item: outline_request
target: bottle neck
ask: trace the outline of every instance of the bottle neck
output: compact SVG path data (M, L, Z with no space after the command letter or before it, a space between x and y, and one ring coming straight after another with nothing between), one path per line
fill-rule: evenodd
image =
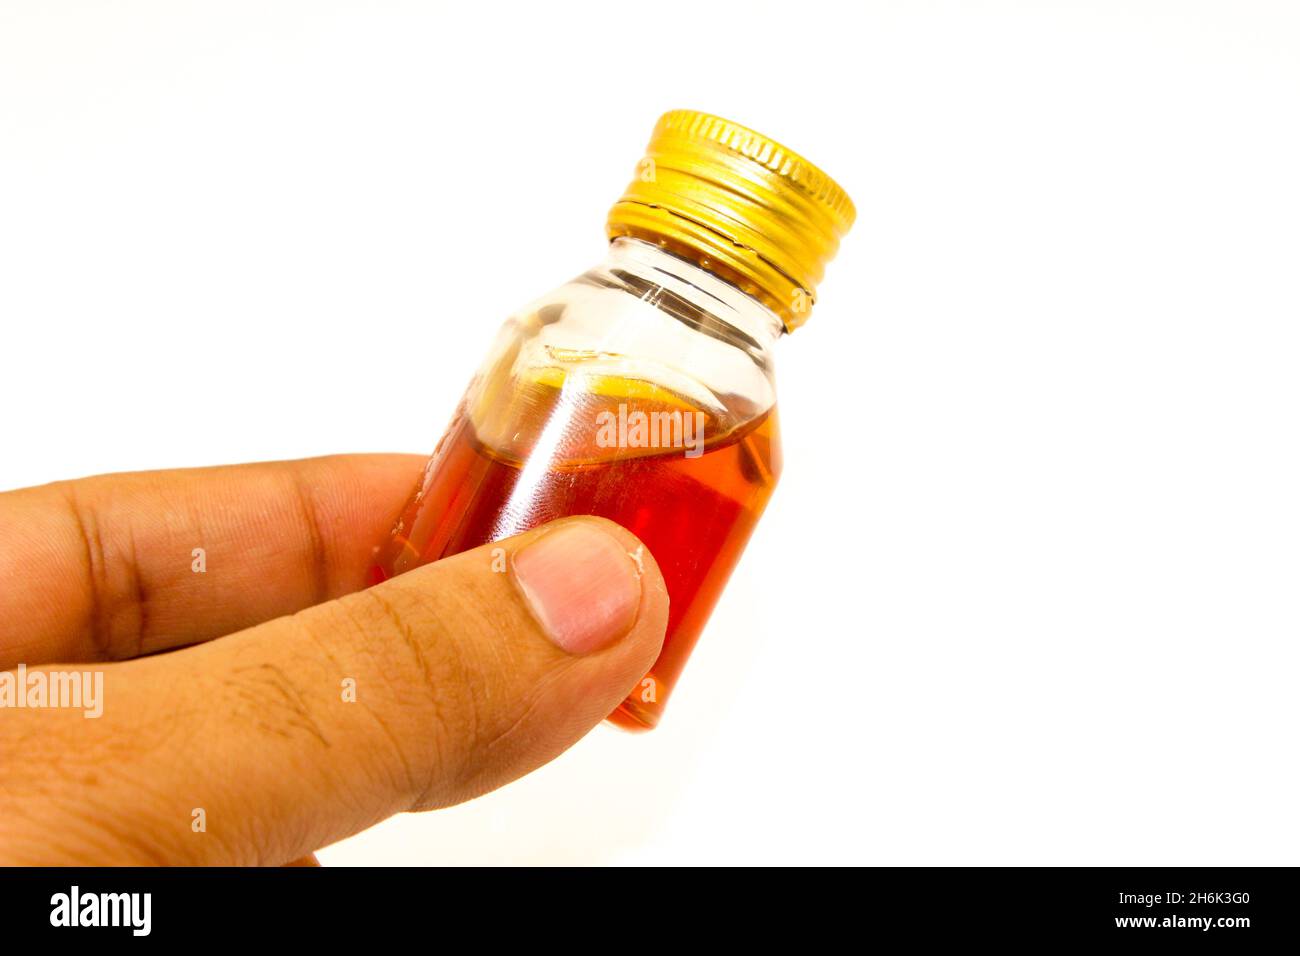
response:
M665 288L734 328L757 343L764 350L769 349L786 330L779 316L757 299L722 278L694 263L671 253L652 243L629 237L620 237L611 241L609 257L611 265L634 273L651 284Z

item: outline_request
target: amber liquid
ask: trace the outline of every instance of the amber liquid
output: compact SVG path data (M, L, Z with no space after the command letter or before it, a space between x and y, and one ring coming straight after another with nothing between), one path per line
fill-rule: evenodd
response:
M640 449L597 447L590 422L604 409L617 416L619 403L644 410L667 407L656 402L590 394L576 401L566 392L531 385L509 399L504 428L499 420L493 432L511 437L517 445L507 452L486 442L463 408L451 425L371 572L374 582L568 515L597 515L613 520L637 535L657 561L670 595L670 613L663 650L651 671L608 720L629 730L651 729L659 722L664 706L775 485L780 467L775 408L732 429L706 414L701 454L691 457L680 448Z

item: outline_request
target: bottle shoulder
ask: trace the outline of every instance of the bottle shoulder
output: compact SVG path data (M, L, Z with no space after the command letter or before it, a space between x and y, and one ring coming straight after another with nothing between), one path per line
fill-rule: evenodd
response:
M613 380L627 381L631 394L672 393L685 403L739 425L767 411L775 402L774 348L782 330L779 319L752 300L690 264L650 247L627 249L622 242L612 244L610 257L513 314L495 345L500 358L508 358L515 374L556 380L576 377L575 388L584 380L610 389Z

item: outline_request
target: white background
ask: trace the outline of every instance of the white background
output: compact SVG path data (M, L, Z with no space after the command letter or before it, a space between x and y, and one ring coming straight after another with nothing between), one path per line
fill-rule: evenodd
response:
M601 258L604 212L628 179L658 113L680 105L718 112L783 140L835 174L856 200L860 219L830 271L811 322L779 347L786 476L658 731L636 738L602 727L560 760L519 784L453 811L396 819L322 853L324 863L711 862L1294 864L1300 859L1300 649L1300 113L1300 17L1288 3L613 3L500 7L484 3L1 3L0 30L0 487L97 472L371 450L429 451L503 315Z

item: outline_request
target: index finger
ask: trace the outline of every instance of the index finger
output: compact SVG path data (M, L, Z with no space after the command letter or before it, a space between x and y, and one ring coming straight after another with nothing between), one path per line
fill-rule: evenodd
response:
M372 549L383 540L426 459L412 455L346 455L294 461L101 476L0 493L0 670L26 664L124 659L212 639L362 588Z

